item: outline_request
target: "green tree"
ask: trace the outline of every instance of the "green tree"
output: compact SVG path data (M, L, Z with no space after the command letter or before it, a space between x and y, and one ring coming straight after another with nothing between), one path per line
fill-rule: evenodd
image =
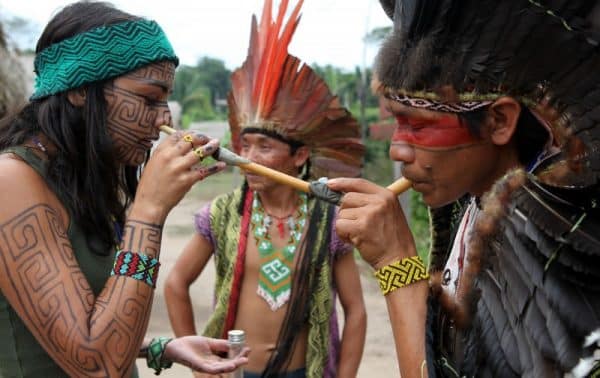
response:
M231 88L230 76L231 72L225 66L223 61L218 59L207 57L202 57L196 66L199 81L209 90L211 103L214 108L218 99L225 99Z
M225 99L231 87L230 78L231 72L225 67L224 62L218 59L207 57L201 58L196 66L180 66L176 72L174 89L171 99L179 102L182 107L182 122L184 127L188 126L190 122L203 120L224 119L227 117L226 110L217 106L218 99Z
M196 121L220 119L220 115L216 113L214 108L211 103L209 90L205 87L197 87L197 88L186 96L181 104L182 106L182 126L187 129L190 123Z

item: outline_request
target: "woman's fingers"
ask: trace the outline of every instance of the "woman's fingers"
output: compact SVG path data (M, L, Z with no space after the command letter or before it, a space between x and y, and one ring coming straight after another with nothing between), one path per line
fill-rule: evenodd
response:
M229 349L229 345L227 340L221 339L209 339L209 344L211 351L216 353L223 352L227 352Z
M209 157L219 148L219 141L215 139L212 139L205 144L194 149L190 149L185 156L186 160L186 164L192 165L196 164L204 159L204 158Z
M193 181L197 181L202 180L209 176L222 171L226 168L226 163L218 162L212 165L204 167L203 166L193 167L192 170L193 177L192 178Z
M185 156L190 152L208 143L213 140L203 134L178 131L171 135L156 148L156 153L166 153L171 158L178 156Z
M185 144L178 144L173 147L178 151L167 156L162 156L167 160L163 163L172 166L175 171L180 171L185 172L197 166L204 158L213 154L219 147L219 141L215 139L210 139L206 138L207 143L193 149L191 148L192 144L184 141ZM218 171L209 169L204 173L208 173L205 177ZM218 170L221 170L220 165Z
M140 205L161 208L165 214L171 210L189 190L193 184L207 177L224 169L225 165L221 163L206 167L198 166L200 160L198 155L193 151L202 151L198 153L208 156L218 149L219 144L218 140L209 138L200 134L184 133L176 133L159 145L145 167L136 194L136 201L141 201Z
M248 362L248 357L240 355L231 359L216 360L204 358L199 358L195 361L191 361L192 369L201 371L212 374L218 374L230 372L245 364Z
M225 164L221 162L216 162L218 163L208 166L196 166L189 169L180 176L178 180L180 181L181 185L188 188L187 190L196 183L203 180L208 177L212 175L222 171L226 168Z

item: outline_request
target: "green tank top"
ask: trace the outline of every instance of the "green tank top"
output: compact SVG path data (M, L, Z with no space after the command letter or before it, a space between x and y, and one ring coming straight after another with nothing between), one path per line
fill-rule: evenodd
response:
M56 364L39 344L0 291L0 377L20 378L39 377L67 377L66 373ZM96 245L93 235L85 235L82 229L74 221L71 215L67 233L81 270L91 287L95 296L99 295L105 284L113 264L115 251L111 251L106 256L93 253L89 245ZM0 154L7 153L12 153L18 156L46 179L46 163L26 147L13 147L0 152ZM137 370L134 370L133 377L137 377ZM59 196L59 200L64 203L64 199Z

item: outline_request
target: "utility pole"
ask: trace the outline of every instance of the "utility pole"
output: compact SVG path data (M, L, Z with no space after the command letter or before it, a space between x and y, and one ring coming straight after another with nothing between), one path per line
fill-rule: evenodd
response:
M368 136L368 126L366 118L366 105L368 85L367 80L367 69L366 65L367 45L366 37L369 32L370 17L372 1L367 1L367 9L365 21L365 31L363 39L362 60L362 66L360 70L360 79L358 92L360 108L360 112L361 134L362 140L366 145L366 140Z

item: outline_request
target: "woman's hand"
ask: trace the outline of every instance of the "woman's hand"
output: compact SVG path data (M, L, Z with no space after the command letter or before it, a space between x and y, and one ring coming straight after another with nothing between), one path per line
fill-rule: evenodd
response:
M328 187L333 190L344 192L336 222L336 231L341 238L355 245L365 260L376 269L402 258L416 255L415 243L396 195L387 189L362 179L339 178L328 180Z
M195 371L218 375L222 373L230 372L247 363L248 361L249 348L244 348L239 355L229 359L222 358L217 355L219 353L227 353L229 348L227 340L210 338L201 336L183 336L185 337L176 338L167 344L164 357L172 361L184 365Z
M228 374L211 374L194 371L192 372L194 378L227 378Z
M201 159L198 150L204 158L212 155L219 147L218 140L209 138L204 135L178 132L170 136L157 147L144 169L139 183L131 213L133 217L156 224L163 224L166 217L170 210L176 205L195 183L225 168L225 164L221 162L208 167L197 166Z

